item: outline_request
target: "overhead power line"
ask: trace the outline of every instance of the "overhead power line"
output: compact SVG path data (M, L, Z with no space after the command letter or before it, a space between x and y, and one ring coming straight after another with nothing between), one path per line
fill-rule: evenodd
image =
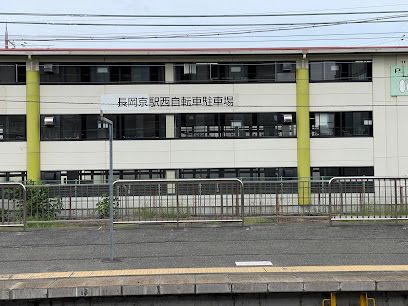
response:
M242 36L234 38L236 40L226 40L225 38L217 40L214 39L210 40L207 37L206 40L199 40L195 42L219 42L223 43L228 42L235 42L239 43L246 42L293 42L316 41L340 41L363 40L393 39L403 39L403 36L386 36L364 37L332 37L310 38L291 38L283 39L285 38L269 39L260 39L242 40ZM120 37L94 38L91 37L87 38L51 38L47 39L43 38L31 39L27 38L17 39L11 39L15 42L21 41L28 42L95 42L97 43L121 41L122 42L130 42L132 43L137 42L144 43L146 39L153 39L151 38ZM161 39L153 42L158 43L168 42L175 43L186 43L186 40L180 40L183 37L175 38L179 40L167 40L170 38L160 38L156 37L155 39ZM185 38L193 39L204 38L202 37L194 38L184 37Z
M237 27L270 26L309 26L313 27L335 25L348 24L371 23L396 22L407 22L407 20L394 20L396 19L408 17L408 13L402 14L388 16L382 16L362 19L340 20L334 21L312 22L300 22L278 23L229 23L227 24L223 23L211 24L207 23L203 24L190 24L188 23L184 24L144 23L100 23L78 22L69 22L47 21L0 21L0 24L13 24L36 25L68 26L80 26L125 27L198 27Z
M45 13L23 12L0 12L0 16L22 16L45 17L59 17L92 18L229 18L252 17L285 17L308 16L327 16L350 15L367 15L390 14L397 14L408 13L408 10L381 10L377 11L350 11L340 12L336 11L320 12L279 13L259 13L237 14L178 14L174 15L164 14L100 14L74 13Z

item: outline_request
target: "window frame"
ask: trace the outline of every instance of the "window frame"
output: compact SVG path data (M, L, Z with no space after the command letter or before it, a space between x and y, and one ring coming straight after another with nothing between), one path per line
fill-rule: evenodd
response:
M280 61L262 62L258 61L250 62L220 62L216 63L194 62L184 62L182 63L178 62L172 64L174 65L173 74L174 84L211 84L254 83L296 83L296 61ZM183 80L182 78L178 79L178 75L182 76L189 74L182 73L178 73L177 69L184 69L184 65L196 65L196 67L204 65L208 65L208 79L204 80ZM258 79L249 77L253 72L249 71L248 67L256 67L256 65L262 66L263 65L273 65L273 79ZM213 78L213 74L216 70L219 73L223 69L225 75L231 75L231 69L226 73L226 67L232 67L235 66L241 66L241 71L246 70L246 79L243 79L242 74L240 79L235 79L231 77L227 78ZM287 64L292 65L293 69L290 73L294 73L293 79L286 81L278 81L277 70L278 65L282 65Z
M161 63L125 62L94 62L90 63L82 62L40 62L40 84L43 85L103 85L144 84L165 84L165 63ZM42 77L45 73L43 69L45 65L54 65L59 68L62 67L79 67L78 81L44 81ZM123 76L120 72L126 68L139 67L137 66L150 67L149 73L150 79L153 75L157 75L158 80L142 81L134 81L136 80L124 81L121 80ZM98 81L92 81L92 78L96 78L97 68L107 68L107 72L104 80ZM112 81L113 72L110 71L111 67L117 68L118 72L117 76L119 81ZM155 70L154 67L159 67L162 72L158 73L150 70ZM130 71L130 76L132 79L132 68ZM85 79L89 79L89 81L85 81Z
M266 138L296 138L297 133L296 120L296 112L273 112L251 113L246 113L183 113L175 114L175 139L243 139ZM204 136L196 135L194 131L196 126L187 126L186 116L191 116L195 117L200 116L207 116L205 115L214 117L215 125L207 126L200 132L196 132L204 135ZM245 125L241 128L237 126L238 130L238 135L232 135L231 124L227 125L227 122L234 122L234 117L240 118L240 116L251 121L251 125ZM260 116L269 115L274 118L271 122L274 121L274 125L263 125ZM289 124L284 124L284 114L291 114L293 121ZM265 136L266 132L266 128L271 128L272 132ZM284 127L291 126L290 131ZM205 135L213 134L213 136L205 136ZM185 130L183 133L182 129L183 127ZM231 120L227 119L231 116ZM237 124L240 120L236 120ZM181 125L185 123L185 127ZM292 135L284 135L288 133ZM182 136L183 135L191 135L189 136Z
M341 82L349 83L372 82L372 66L373 62L372 59L364 59L360 60L313 60L309 61L309 82L312 83L343 83ZM367 70L366 72L367 76L363 79L355 79L351 76L337 78L331 79L325 79L325 73L326 69L325 65L330 63L343 64L363 63L367 64ZM322 79L314 79L312 75L312 69L311 65L319 63L323 64L323 75Z
M340 112L342 111L336 112L326 112L321 111L317 112L309 112L310 128L310 137L313 138L374 138L373 115L373 111L354 111ZM356 134L352 134L346 133L345 119L346 115L351 114L353 119L355 113L359 113L368 115L368 119L363 119L363 121L367 120L372 123L369 125L362 125L368 127L368 132L366 135ZM317 130L312 122L316 122L315 114L332 114L334 118L333 135L318 135L314 134ZM354 123L353 126L354 129Z

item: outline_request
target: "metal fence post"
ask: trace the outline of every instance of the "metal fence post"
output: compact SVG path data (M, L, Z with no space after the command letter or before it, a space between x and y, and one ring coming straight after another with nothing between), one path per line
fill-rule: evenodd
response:
M398 223L398 203L397 186L397 180L395 177L394 182L394 193L395 209L395 223Z
M27 206L27 191L26 187L22 184L23 192L23 228L25 232L26 230L26 222Z
M0 183L0 189L1 193L0 198L1 203L0 212L0 226L22 226L24 231L26 230L26 187L21 183L13 183L8 182L4 183ZM5 205L7 199L7 205Z
M244 185L242 181L240 180L241 196L241 214L242 222L242 226L244 226L244 220L245 216L244 207Z
M330 179L328 184L329 200L329 214L330 226L334 225L333 224L332 217L332 189L331 187L333 179Z
M179 184L176 180L175 186L176 192L176 216L177 228L179 228Z

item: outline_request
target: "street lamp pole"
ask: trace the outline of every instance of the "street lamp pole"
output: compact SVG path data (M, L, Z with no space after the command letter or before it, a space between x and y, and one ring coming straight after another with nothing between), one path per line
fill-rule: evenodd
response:
M101 122L106 124L108 125L109 135L109 175L108 179L109 189L109 215L110 219L109 223L110 229L110 242L109 259L110 261L114 261L113 241L113 121L108 119L104 117L102 112L101 111L100 120Z

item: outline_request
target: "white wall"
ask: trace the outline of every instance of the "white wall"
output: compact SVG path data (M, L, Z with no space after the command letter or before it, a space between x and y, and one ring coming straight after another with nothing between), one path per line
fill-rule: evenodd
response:
M296 139L228 139L198 140L181 139L177 140L114 141L114 169L163 169L196 168L224 168L263 167L296 167ZM92 170L108 168L108 143L101 141L50 141L41 143L41 167L42 171L63 170Z
M26 151L27 147L26 142L0 142L0 172L20 171L24 171L27 169L26 164L27 166L26 159Z
M25 103L26 97L25 85L0 85L0 114L12 114L16 115L21 114L26 114L26 107Z
M331 166L336 167L365 166L373 166L373 138L363 137L365 138L311 138L311 167L329 167Z
M296 99L296 94L295 83L289 84L188 84L120 85L41 85L41 101L46 102L41 104L41 114L52 114L99 113L100 109L98 104L102 95L109 94L133 94L166 95L235 95L238 101L235 108L202 108L168 109L162 108L148 110L152 113L198 112L217 112L219 111L230 112L295 111ZM60 103L46 103L48 102L62 102Z
M408 122L408 96L391 97L390 90L390 69L391 65L402 65L404 61L408 61L408 55L404 56L397 56L375 56L373 67L373 98L374 146L374 155L375 175L382 176L408 176L408 144L407 140Z
M372 110L372 106L373 84L370 82L334 82L330 83L310 83L310 111L314 112L325 111L368 111Z

